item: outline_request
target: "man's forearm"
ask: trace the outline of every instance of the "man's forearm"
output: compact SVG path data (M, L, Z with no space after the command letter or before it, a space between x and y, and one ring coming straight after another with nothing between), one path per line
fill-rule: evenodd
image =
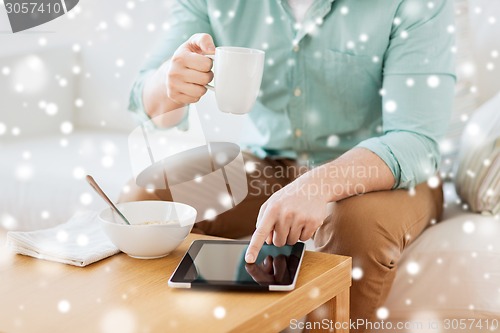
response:
M393 174L384 161L371 151L364 148L354 148L335 160L312 170L301 176L291 183L276 192L261 206L257 220L257 228L253 235L245 256L246 263L254 263L261 248L265 241L272 242L279 247L287 243L293 244L299 240L304 241L311 238L325 220L329 213L328 202L334 202L358 194L374 191L391 189L395 183Z
M186 105L180 104L173 101L168 97L165 83L169 61L166 61L161 67L146 78L142 95L145 111L152 120L156 126L164 128L177 125L184 117L187 110Z
M351 196L374 191L389 190L394 186L395 182L394 176L389 168L382 159L368 149L360 148L353 148L334 161L325 164L312 170L304 175L310 180L309 184L314 184L314 188L310 188L310 192L319 194L322 198L329 202L338 201Z

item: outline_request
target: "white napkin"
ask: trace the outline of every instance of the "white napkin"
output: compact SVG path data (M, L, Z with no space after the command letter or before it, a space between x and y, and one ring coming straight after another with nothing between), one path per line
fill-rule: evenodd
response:
M83 267L120 252L111 242L106 235L99 224L97 212L76 213L69 221L53 228L36 231L24 232L16 232L12 231L7 233L7 246L15 252L21 254L31 256L37 258Z

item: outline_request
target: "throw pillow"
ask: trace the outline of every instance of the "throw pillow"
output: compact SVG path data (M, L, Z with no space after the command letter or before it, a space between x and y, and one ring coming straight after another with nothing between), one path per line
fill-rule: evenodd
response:
M468 204L472 211L495 215L500 213L500 93L492 99L484 104L474 113L466 127L462 136L456 175L455 180L458 195Z

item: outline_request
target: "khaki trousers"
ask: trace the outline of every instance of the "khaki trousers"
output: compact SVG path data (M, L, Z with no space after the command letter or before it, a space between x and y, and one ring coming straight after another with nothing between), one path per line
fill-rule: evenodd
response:
M395 276L397 266L402 253L407 246L420 235L425 228L439 220L443 204L443 193L441 187L431 188L426 183L416 186L415 191L399 190L373 192L348 198L332 204L331 213L317 231L313 240L318 251L343 255L352 257L353 267L361 269L362 277L353 281L350 294L351 314L351 321L359 319L376 320L376 311L383 305ZM239 205L209 221L201 221L194 226L193 232L230 238L239 238L251 235L254 231L259 209L271 194L291 182L308 169L299 165L292 159L260 159L248 153L243 153L246 165L249 194ZM170 191L166 190L145 191L130 181L127 193L122 193L120 201L157 200L171 201Z

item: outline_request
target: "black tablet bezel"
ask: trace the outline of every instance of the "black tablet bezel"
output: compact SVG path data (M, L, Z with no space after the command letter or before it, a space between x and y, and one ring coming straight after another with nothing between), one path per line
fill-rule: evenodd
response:
M213 280L207 281L189 281L184 279L188 270L192 268L196 257L204 244L217 244L240 245L248 245L250 241L226 240L195 240L193 242L168 281L168 285L175 288L195 288L208 289L231 290L252 290L256 291L260 290L283 291L293 290L299 273L305 248L305 243L299 242L292 246L292 250L291 255L296 255L299 259L299 263L295 275L291 284L287 285L261 285L251 282L247 283L232 281L217 281Z

